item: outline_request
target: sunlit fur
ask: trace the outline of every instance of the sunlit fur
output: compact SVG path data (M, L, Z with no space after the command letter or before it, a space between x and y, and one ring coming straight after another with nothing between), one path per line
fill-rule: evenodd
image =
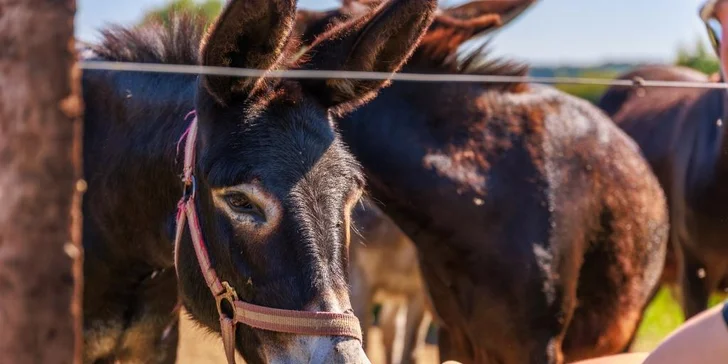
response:
M352 87L344 92L320 82L125 72L88 71L83 74L85 113L84 168L89 187L84 203L85 290L84 309L86 363L113 361L156 363L174 363L178 301L184 305L194 319L214 332L220 328L214 299L202 276L187 231L180 242L176 281L173 257L176 205L182 193L180 177L183 156L177 153L177 144L190 122L184 115L195 109L199 127L196 149L195 175L197 180L196 203L202 231L213 265L222 280L229 282L243 300L263 306L296 310L311 309L342 312L350 309L347 280L347 226L352 200L365 186L359 166L342 142L329 117L330 109L359 104L383 87L386 81L352 81ZM199 20L175 14L168 25L149 24L136 28L111 28L105 31L101 43L91 48L91 61L201 64L214 67L336 69L394 72L404 63L429 23L435 7L435 0L398 0L385 4L368 16L341 27L318 39L309 56L290 67L290 31L295 13L294 0L229 0L221 15L205 33ZM308 355L322 362L368 362L357 339L338 337L299 341L296 336L265 331L238 324L236 348L250 364ZM238 189L259 205L268 222L257 227L247 216L235 215L220 202L220 191Z
M441 360L456 360L463 363L561 363L628 350L646 306L657 286L664 259L668 226L665 195L636 144L593 105L549 87L519 83L395 82L370 103L336 120L343 137L365 169L371 196L417 246L423 275L442 326L439 337ZM466 7L442 9L402 72L520 75L528 71L514 62L490 58L486 51L464 56L458 51L463 43L478 34L502 26L532 0L496 1L483 0ZM501 21L494 21L484 10L497 14ZM488 4L501 4L500 10L489 9ZM444 15L459 21L441 21ZM307 18L299 14L299 30L303 21Z

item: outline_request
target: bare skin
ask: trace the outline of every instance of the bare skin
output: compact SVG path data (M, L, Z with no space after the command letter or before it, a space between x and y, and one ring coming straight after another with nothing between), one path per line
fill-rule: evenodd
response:
M711 364L725 363L728 353L728 326L722 314L725 303L716 306L693 317L670 335L651 353L632 353L605 357L573 363L574 364L688 364L694 363Z
M696 363L713 364L724 363L728 355L728 328L721 312L725 304L721 304L703 312L689 320L664 340L648 357L643 364L654 364L658 363L673 364L681 364Z
M598 358L571 363L574 364L642 364L649 354L650 353L625 353L627 354L622 354Z
M649 353L629 353L625 354L622 354L598 358L576 362L571 364L641 364L648 357Z

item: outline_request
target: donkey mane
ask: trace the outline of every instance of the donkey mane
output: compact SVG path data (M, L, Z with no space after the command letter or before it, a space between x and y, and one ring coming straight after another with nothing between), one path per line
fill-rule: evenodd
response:
M204 38L208 22L204 16L184 11L178 11L170 14L168 23L158 18L153 18L141 25L131 26L111 25L101 31L101 42L87 46L94 56L106 61L137 63L200 65L200 56L199 51ZM298 37L290 36L287 42L284 54L292 57L283 57L287 65L293 65L297 60L293 56L299 48Z
M503 20L499 14L494 13L470 14L463 18L450 15L453 8L441 8L434 21L404 68L403 72L438 72L454 74L466 74L508 76L527 76L529 69L526 64L508 59L492 57L487 47L487 42L479 47L465 51L459 49L462 44L485 31L502 26ZM383 0L341 0L342 4L338 11L328 12L299 12L300 17L296 24L302 28L296 31L302 34L304 42L312 42L311 36L317 33L323 33L350 19L360 16L366 8L370 11L380 4ZM487 87L495 87L508 91L520 92L528 87L522 83L489 83ZM321 22L328 22L327 26L321 27ZM306 31L306 25L312 26Z
M157 18L138 26L128 27L113 25L101 30L102 40L97 44L90 45L90 49L95 56L108 61L142 63L174 64L195 65L199 64L199 49L207 22L204 17L183 12L172 13L166 24Z
M207 24L206 19L200 15L183 12L175 12L170 15L168 22L163 22L159 19L154 19L141 25L129 27L113 25L101 30L101 41L97 44L89 45L89 49L99 60L120 62L195 65L200 64L199 50ZM472 50L459 52L460 46L477 35L483 24L473 24L446 16L440 15L421 41L419 46L408 61L406 68L411 70L422 69L435 70L446 73L506 76L527 76L529 69L526 64L508 59L491 57L486 43ZM296 60L294 56L300 49L298 38L291 36L287 43L284 59L291 63L305 59ZM496 83L488 85L510 91L519 92L525 89L526 85L522 83ZM495 16L490 19L494 24L501 20ZM465 53L460 60L458 55Z
M86 45L86 57L90 61L99 60L117 62L192 65L201 65L200 50L205 40L208 19L201 15L184 11L177 11L170 14L168 23L159 18L153 18L140 25L129 27L117 25L112 25L100 31L102 38L99 43ZM299 37L290 34L283 49L283 56L280 62L273 67L292 68L308 60L307 56L300 53L300 44ZM288 85L288 96L294 98L298 96L300 91L300 86L283 79L273 78L267 78L258 91L257 95L262 97L258 101L262 105L280 93L273 92L278 85Z
M420 68L435 69L446 73L505 76L526 76L530 70L526 64L509 59L492 57L488 48L488 41L474 49L462 52L458 50L462 44L476 36L476 27L471 27L466 24L460 25L441 22L447 26L433 25L423 38L419 46L409 61L407 66L416 69ZM506 91L521 92L527 87L525 83L492 83L488 87L497 87ZM457 57L461 54L465 54L461 60ZM496 16L495 22L499 21Z

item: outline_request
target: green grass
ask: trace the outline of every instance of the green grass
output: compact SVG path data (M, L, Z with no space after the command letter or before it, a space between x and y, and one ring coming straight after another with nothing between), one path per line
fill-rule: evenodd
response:
M669 334L684 322L682 311L678 302L674 298L669 288L663 287L653 301L646 310L644 319L638 330L637 337L632 349L632 351L651 351ZM708 305L712 306L721 302L726 299L726 295L713 295Z

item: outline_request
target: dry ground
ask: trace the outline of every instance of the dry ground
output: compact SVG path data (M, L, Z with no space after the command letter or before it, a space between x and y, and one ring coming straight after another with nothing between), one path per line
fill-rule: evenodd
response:
M197 327L195 323L188 319L187 314L183 313L181 322L180 343L178 353L178 364L226 364L222 344L220 338L206 332L206 330ZM422 350L418 364L439 364L438 360L436 347L429 345ZM373 345L372 349L374 349L370 358L373 364L377 364L384 363L384 354L381 345ZM376 328L370 334L370 342L381 341L380 333ZM237 359L239 364L245 363L238 355Z
M680 325L684 320L679 306L673 295L667 288L663 288L647 309L644 319L639 329L635 343L632 350L639 352L649 351L655 348L663 338ZM178 364L225 364L221 340L213 334L209 334L197 327L184 314L181 323L181 340L178 355ZM384 364L384 353L381 345L375 345L381 341L380 332L374 328L370 335L370 344L373 350L369 351L372 364ZM427 345L420 354L418 364L439 364L436 346ZM712 298L710 305L714 305L728 299L728 295L717 295ZM242 359L238 358L238 363L243 363Z

